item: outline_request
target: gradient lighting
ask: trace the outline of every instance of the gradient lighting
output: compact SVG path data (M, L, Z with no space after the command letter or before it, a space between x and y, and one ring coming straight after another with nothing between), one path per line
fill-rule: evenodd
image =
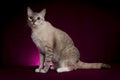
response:
M116 17L105 10L104 9L94 8L94 6L87 5L74 5L74 7L70 5L66 6L64 3L62 7L61 4L56 4L52 6L47 5L47 11L46 20L51 22L54 26L66 32L70 35L74 42L76 47L79 49L80 53L81 60L87 62L114 62L119 61L120 57L119 59L118 46L117 48L119 41L118 39L119 35L119 22ZM30 66L38 66L39 64L39 55L38 50L36 46L33 42L31 38L31 30L27 25L26 11L22 11L20 15L17 16L4 26L3 34L4 36L4 42L3 40L4 46L4 52L2 55L4 65L5 64L13 65ZM40 7L36 7L36 10L42 10L37 8L42 8ZM24 10L26 9L25 7Z
M28 62L27 64L31 66L38 66L39 64L39 53L36 51L34 51L29 54L34 54L30 56L29 55Z
M29 27L28 26L24 26L26 22L25 23L24 21L22 25L18 25L21 24L17 22L23 22L20 20L22 19L19 19L15 21L14 20L12 24L7 24L10 26L14 26L14 28L10 27L8 27L8 28L4 30L4 44L5 48L4 49L3 60L5 64L13 65L28 66L38 66L40 61L39 53L38 49L34 43L31 38L31 31ZM53 65L51 62L50 65ZM18 24L13 24L16 23ZM22 26L24 27L21 27Z
M39 64L39 53L37 48L33 42L31 38L31 31L29 27L24 25L26 25L26 23L27 22L23 21L27 19L21 20L21 19L19 16L18 18L9 24L5 26L4 33L4 53L2 57L3 57L3 60L4 64L13 65L28 66L38 66Z

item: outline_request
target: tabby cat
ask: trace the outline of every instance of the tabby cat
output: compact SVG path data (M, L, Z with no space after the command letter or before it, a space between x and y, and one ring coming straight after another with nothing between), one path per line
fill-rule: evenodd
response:
M39 68L35 69L35 72L45 73L48 72L49 68L56 70L58 73L62 72L66 72L78 69L99 69L103 67L109 68L110 66L106 64L102 63L86 63L79 60L80 56L80 54L78 50L75 46L72 40L69 35L65 32L59 29L54 27L51 23L45 20L46 9L44 9L40 12L33 12L28 6L27 10L28 20L28 24L32 31L32 33L31 37L33 41L38 48L40 56L40 63ZM52 67L50 64L51 60L54 64ZM45 61L45 65L44 63Z

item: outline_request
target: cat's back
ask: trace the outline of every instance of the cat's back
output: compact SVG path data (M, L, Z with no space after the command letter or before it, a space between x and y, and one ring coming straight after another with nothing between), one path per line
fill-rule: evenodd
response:
M54 34L55 32L54 36L55 34L55 38L56 48L58 50L63 50L64 48L73 46L74 44L72 40L69 35L65 32L57 28L56 27Z
M68 40L72 42L72 40L68 34L62 30L57 28L56 27L55 36L59 39Z

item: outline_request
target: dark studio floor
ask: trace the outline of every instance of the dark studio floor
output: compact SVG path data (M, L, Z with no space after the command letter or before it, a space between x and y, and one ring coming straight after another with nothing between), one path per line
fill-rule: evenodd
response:
M37 67L26 66L28 67L6 67L0 68L0 80L89 80L87 79L92 80L120 80L120 65L112 65L112 68L110 69L104 69L100 70L96 69L92 69L86 70L88 69L83 69L74 71L62 73L58 73L55 71L51 71L51 69L48 73L44 74L39 73L35 73L34 70Z

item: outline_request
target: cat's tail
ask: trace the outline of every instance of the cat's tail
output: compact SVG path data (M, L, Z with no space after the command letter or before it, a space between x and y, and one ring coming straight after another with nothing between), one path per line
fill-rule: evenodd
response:
M78 69L98 69L105 68L109 68L112 67L108 64L100 63L88 63L80 61L78 61L77 66Z

